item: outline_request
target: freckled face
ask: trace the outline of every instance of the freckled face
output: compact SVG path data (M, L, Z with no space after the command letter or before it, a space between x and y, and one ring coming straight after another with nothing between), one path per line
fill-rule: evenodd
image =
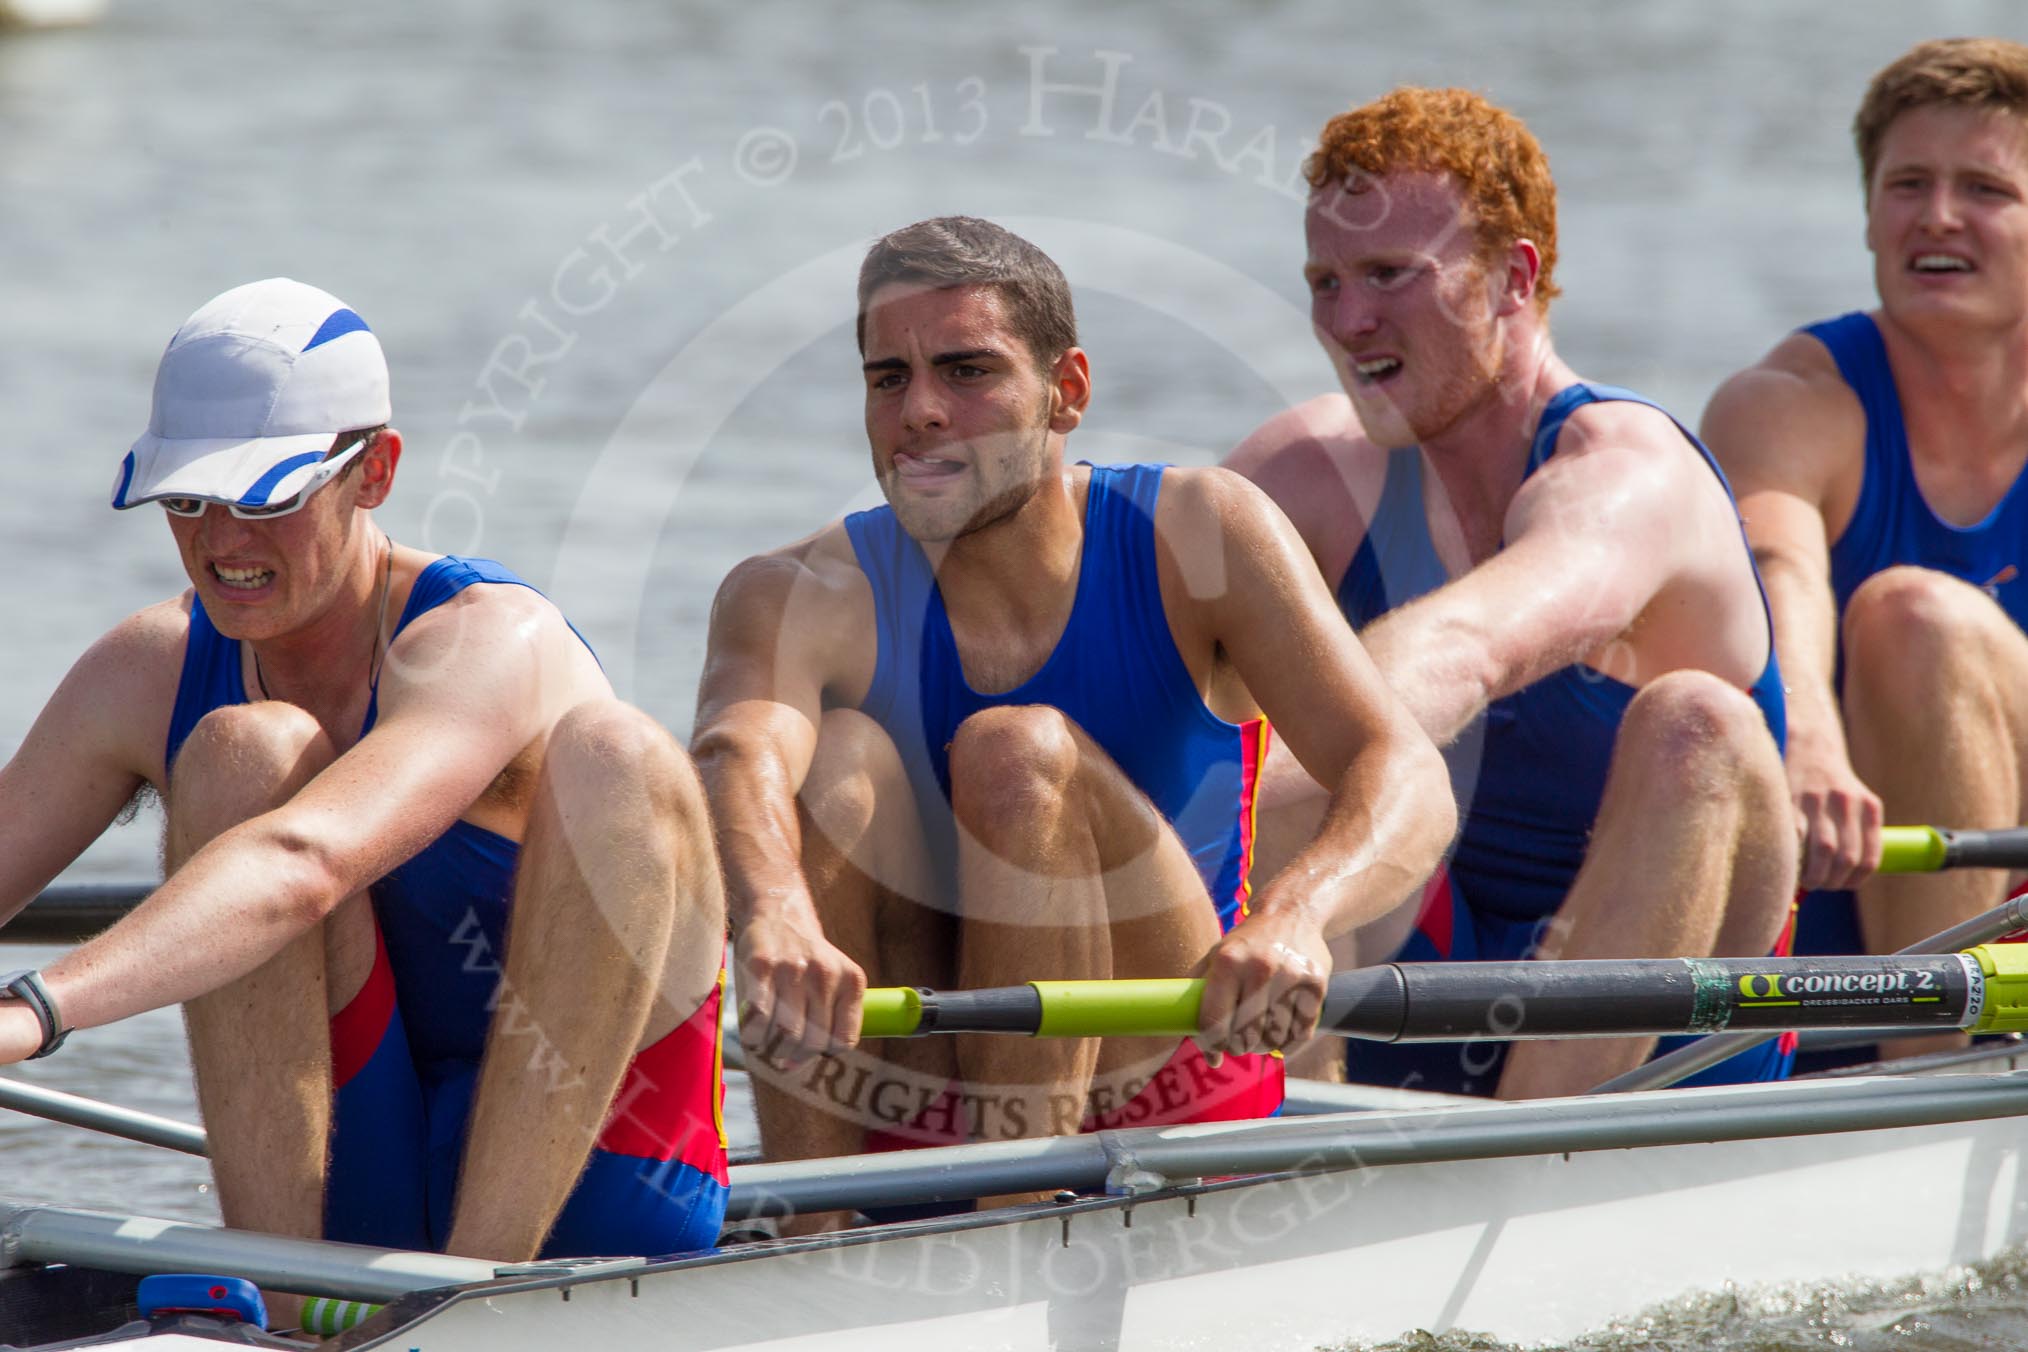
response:
M1048 442L1055 399L1051 379L1007 321L1004 299L995 287L968 286L938 290L895 282L875 292L868 307L864 341L865 419L875 474L902 527L919 542L949 541L1012 515L1033 495L1053 468Z
M1500 357L1493 283L1478 252L1472 213L1454 182L1445 174L1414 170L1334 185L1312 194L1306 216L1307 265L1313 327L1368 434L1384 446L1405 446L1438 436L1494 392Z
M1983 325L2017 325L2028 313L2028 128L2017 115L1943 106L1914 108L1895 119L1884 136L1868 196L1867 245L1873 253L1876 284L1888 313L1906 322L1934 318Z
M267 520L246 520L213 503L197 518L164 513L187 574L214 625L227 637L245 640L266 639L298 632L328 609L340 593L352 561L352 534L362 527L354 510L364 486L366 462L372 459L380 476L392 476L385 447L374 447L336 480L317 489L299 511Z

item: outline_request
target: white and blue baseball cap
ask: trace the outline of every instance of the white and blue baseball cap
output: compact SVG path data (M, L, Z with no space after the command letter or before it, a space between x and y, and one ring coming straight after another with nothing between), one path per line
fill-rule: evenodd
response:
M297 491L342 432L381 426L391 420L388 369L378 340L358 314L327 292L290 279L275 278L235 287L198 309L173 336L158 366L149 426L122 461L111 502L119 510L164 498L196 498L251 507L284 500Z

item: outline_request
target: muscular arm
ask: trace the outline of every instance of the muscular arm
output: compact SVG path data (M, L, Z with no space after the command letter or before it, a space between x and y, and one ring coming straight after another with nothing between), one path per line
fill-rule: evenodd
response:
M1441 746L1455 739L1489 703L1595 652L1627 631L1668 582L1686 570L1703 537L1683 528L1680 498L1685 470L1704 471L1673 454L1681 437L1663 416L1644 409L1612 405L1584 409L1565 426L1557 455L1525 481L1506 514L1504 548L1462 577L1381 617L1361 634L1390 687L1401 694L1424 731ZM1657 438L1675 441L1657 454Z
M1834 685L1838 620L1829 562L1830 518L1841 526L1856 493L1863 425L1841 381L1820 368L1829 362L1812 340L1789 338L1761 365L1738 374L1719 388L1705 414L1702 433L1733 485L1771 609L1787 704L1788 747L1785 759L1804 845L1800 882L1806 887L1850 887L1877 865L1880 853L1881 802L1852 772Z
M102 832L143 784L159 778L176 668L187 623L181 606L172 601L132 616L95 643L75 664L38 717L16 754L0 771L0 925L10 919Z
M1292 523L1328 585L1334 585L1343 577L1379 499L1385 478L1387 454L1367 441L1345 396L1329 394L1281 412L1260 426L1226 457L1224 467L1258 485Z
M1384 913L1431 873L1455 828L1455 808L1443 762L1350 632L1290 522L1252 485L1223 472L1173 473L1162 500L1180 550L1200 538L1224 553L1224 587L1203 602L1211 634L1305 769L1332 793L1318 836L1253 901L1248 919L1221 942L1206 971L1205 1042L1215 1048L1242 1052L1286 1046L1309 1035L1330 963L1324 940Z
M857 1040L865 978L863 971L826 939L801 869L802 838L796 800L813 762L826 691L842 674L838 657L851 643L845 625L864 608L852 605L850 564L826 555L821 541L742 563L723 582L713 607L692 750L713 809L741 978L743 1034L751 1046L788 1060L849 1045Z
M374 729L282 806L226 831L208 843L126 919L53 965L45 975L69 1023L86 1028L193 998L249 973L356 893L439 835L475 801L505 766L562 711L545 703L545 693L569 688L552 670L568 631L552 608L532 594L504 588L446 605L405 630L384 668L380 690L382 714ZM476 604L496 607L480 624L463 612Z

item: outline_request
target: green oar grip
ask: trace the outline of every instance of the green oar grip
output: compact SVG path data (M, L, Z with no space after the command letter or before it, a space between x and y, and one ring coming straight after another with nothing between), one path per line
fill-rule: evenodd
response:
M1978 1034L2028 1031L2028 943L1982 945L1968 950L1985 975L1984 1001L1978 1020L1970 1029Z
M2028 828L2019 827L1984 830L1947 830L1924 826L1883 828L1883 852L1881 873L1918 873L1961 868L2028 869Z
M868 988L863 999L861 1036L867 1038L909 1037L918 1032L922 1019L923 1001L921 992L913 987Z
M1930 826L1889 827L1882 828L1883 850L1880 871L1884 873L1924 873L1937 871L1945 867L1948 859L1948 843L1942 832Z
M1036 1034L1040 1036L1146 1036L1181 1037L1195 1034L1204 983L1201 979L1142 979L1101 982L1067 982L1041 981L1030 983L1041 997L1042 1015Z

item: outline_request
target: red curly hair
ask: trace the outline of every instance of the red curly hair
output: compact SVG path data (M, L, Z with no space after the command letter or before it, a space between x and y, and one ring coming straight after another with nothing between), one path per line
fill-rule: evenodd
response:
M1490 261L1519 239L1534 243L1541 259L1534 300L1542 311L1560 291L1552 279L1556 257L1556 199L1548 160L1538 141L1518 118L1470 90L1403 86L1372 102L1333 117L1322 130L1316 150L1303 165L1311 189L1319 191L1361 174L1375 177L1399 171L1435 171L1452 175L1475 211L1481 256Z

